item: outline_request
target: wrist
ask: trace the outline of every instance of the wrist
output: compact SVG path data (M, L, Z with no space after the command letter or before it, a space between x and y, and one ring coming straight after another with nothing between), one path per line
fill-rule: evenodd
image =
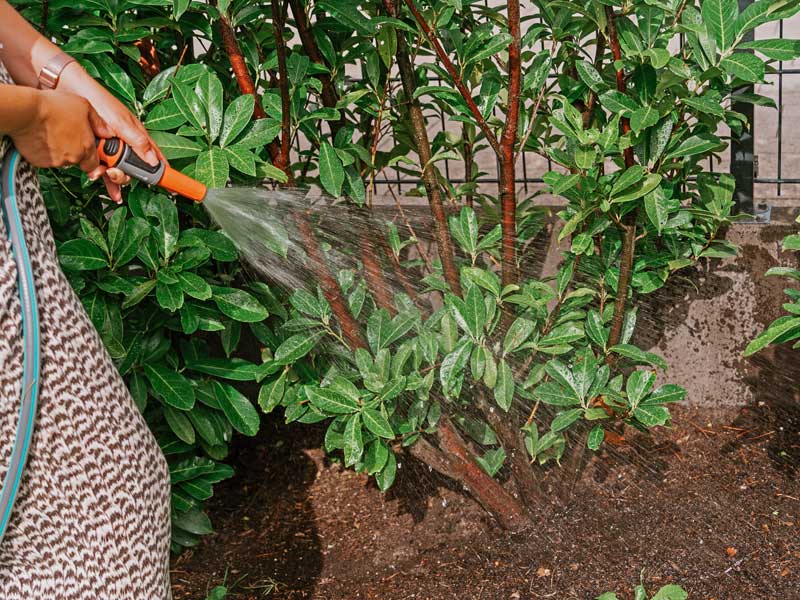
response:
M79 62L75 61L65 66L59 78L58 83L55 89L60 92L65 92L84 97L89 85L96 85L96 82L87 72Z

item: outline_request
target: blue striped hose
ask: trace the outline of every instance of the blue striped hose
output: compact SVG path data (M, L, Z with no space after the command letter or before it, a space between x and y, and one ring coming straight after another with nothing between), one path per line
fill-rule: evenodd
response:
M18 423L10 460L0 492L0 544L6 531L20 486L33 435L39 389L40 345L38 311L33 273L16 199L15 177L20 161L20 154L13 147L7 154L3 163L2 174L2 213L17 268L19 295L22 312L23 356L23 375L21 385L21 400Z

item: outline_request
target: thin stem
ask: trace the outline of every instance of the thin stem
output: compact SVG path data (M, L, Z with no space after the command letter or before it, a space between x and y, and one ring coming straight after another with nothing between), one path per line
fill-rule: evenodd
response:
M440 42L435 33L412 0L404 0L404 1L431 44L435 52L450 76L455 86L464 99L478 126L484 134L488 142L497 155L501 156L501 149L500 144L477 106L458 72ZM519 49L519 40L517 40L517 49Z
M290 142L291 144L289 82L287 66L287 54L284 36L285 20L284 9L279 0L272 0L273 24L275 36L279 78L278 83L281 99L281 124L280 151L277 161L273 161L276 167L285 172L290 171L289 164Z

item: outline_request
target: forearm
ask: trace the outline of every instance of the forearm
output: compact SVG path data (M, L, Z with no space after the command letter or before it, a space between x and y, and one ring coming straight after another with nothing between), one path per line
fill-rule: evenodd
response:
M43 92L27 87L4 84L0 84L0 135L13 134L25 129L37 119L40 96Z
M59 48L40 34L4 0L0 0L0 57L17 84L33 87L38 87L38 75L41 70L54 56L60 52Z

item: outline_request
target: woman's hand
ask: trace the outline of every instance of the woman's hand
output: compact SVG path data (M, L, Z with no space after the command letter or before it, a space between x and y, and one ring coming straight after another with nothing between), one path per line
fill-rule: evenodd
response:
M38 91L33 96L35 102L34 115L19 127L8 132L16 147L25 159L34 166L44 168L77 165L84 171L90 174L97 171L99 163L95 139L95 129L103 129L105 125L86 99L71 94L55 91Z
M89 102L100 117L101 126L95 130L95 135L102 138L117 137L124 141L145 161L153 166L165 158L142 124L126 107L92 77L77 63L72 63L63 70L57 89L67 91L83 97ZM101 166L95 171L90 173L90 177L98 177L102 175L112 200L121 202L120 186L126 183L131 179L118 169L106 169Z

